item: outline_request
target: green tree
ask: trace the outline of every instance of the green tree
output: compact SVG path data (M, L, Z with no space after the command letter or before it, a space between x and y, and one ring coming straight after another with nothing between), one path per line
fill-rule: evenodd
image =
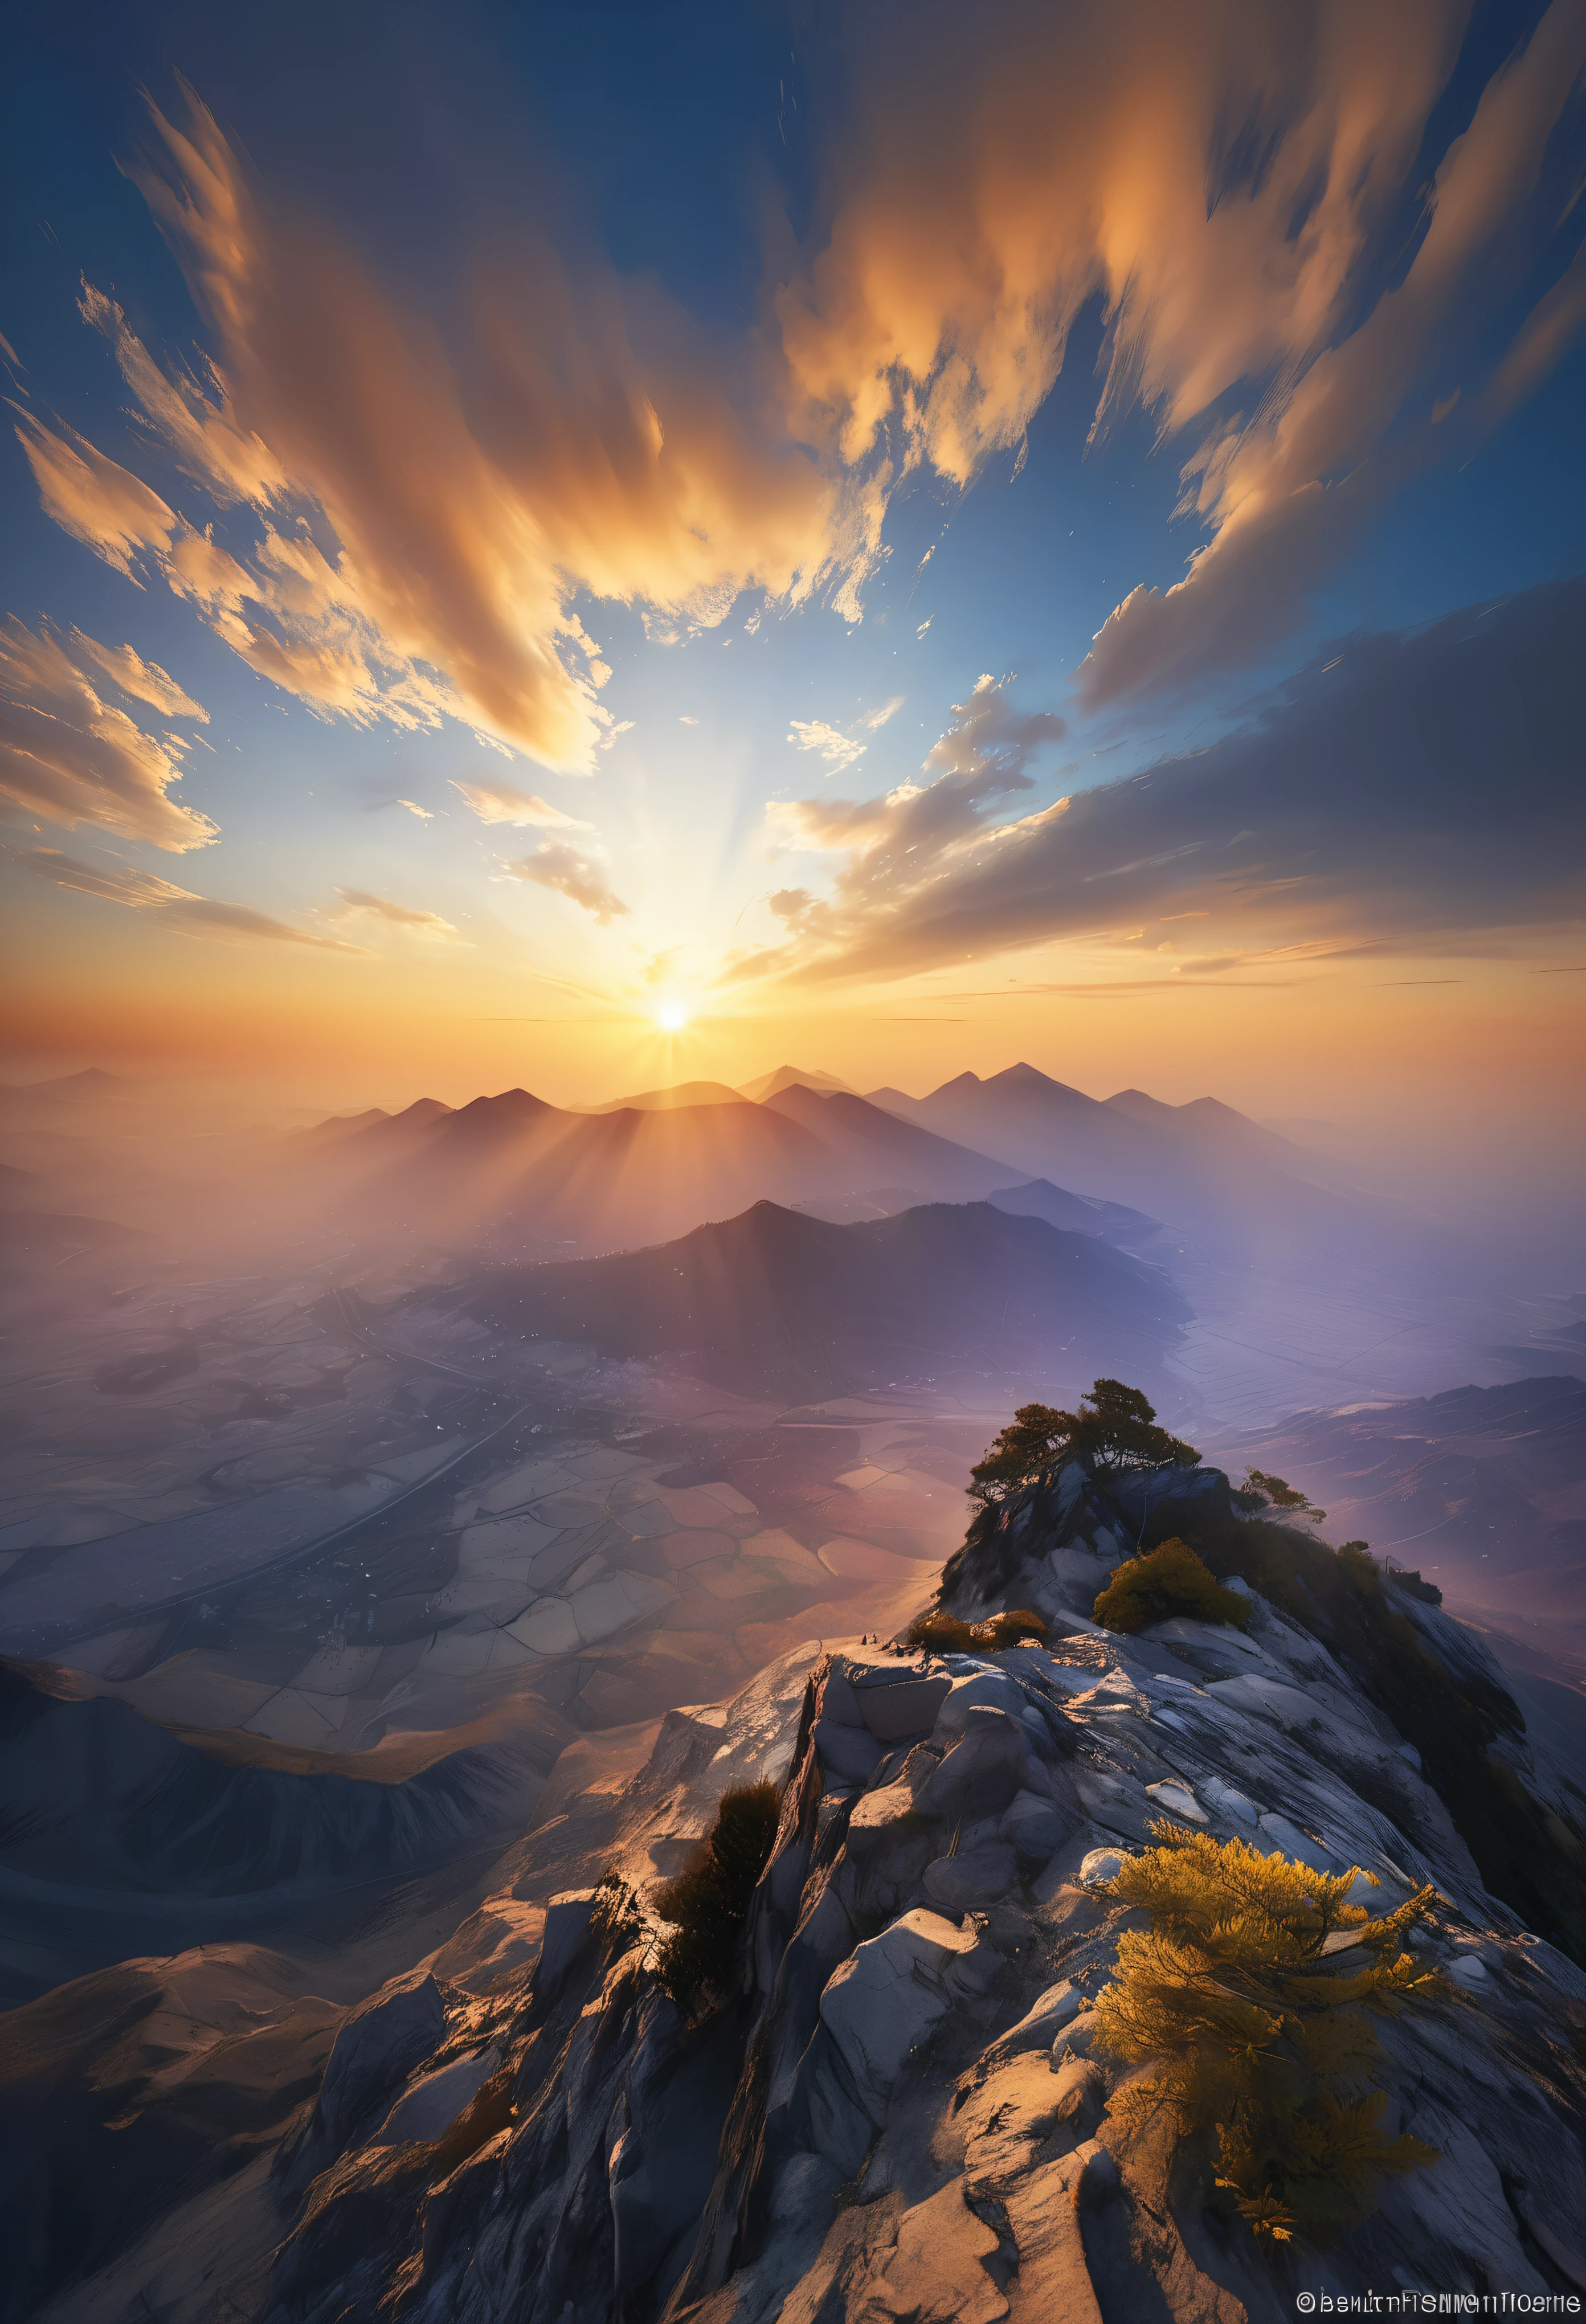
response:
M1268 1505L1284 1510L1299 1512L1311 1520L1318 1523L1325 1519L1325 1511L1309 1501L1305 1496L1277 1475L1253 1467L1247 1470L1244 1485L1235 1491L1232 1498L1241 1510L1251 1514Z
M1025 1486L1049 1479L1069 1460L1078 1459L1093 1473L1107 1476L1154 1470L1167 1466L1194 1467L1201 1457L1195 1448L1156 1425L1156 1411L1142 1392L1113 1379L1098 1378L1074 1413L1032 1403L1019 1408L972 1472L970 1496L984 1503L1000 1502Z

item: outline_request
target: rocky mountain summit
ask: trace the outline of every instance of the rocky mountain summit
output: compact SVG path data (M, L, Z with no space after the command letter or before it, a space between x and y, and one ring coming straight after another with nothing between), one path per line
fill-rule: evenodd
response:
M29 2221L7 2315L311 2324L368 2319L634 2324L1104 2324L1289 2317L1297 2292L1586 2292L1586 1977L1570 1953L1586 1795L1529 1745L1485 1648L1419 1589L1288 1527L1242 1516L1220 1471L1176 1470L1105 1489L1074 1463L980 1517L945 1572L937 1613L971 1624L1013 1607L1041 1616L1048 1639L981 1652L814 1641L772 1665L729 1703L669 1713L649 1760L619 1792L568 1801L502 1862L503 1885L432 1954L345 2011L292 1997L276 1958L240 1945L106 1971L95 2028L66 2038L67 1987L9 2021L34 2070L41 2124L71 2095L70 2137L39 2135L22 2163ZM1111 1884L1166 1824L1333 1875L1359 1867L1375 1914L1430 1891L1409 1942L1437 1976L1419 2006L1385 2020L1376 2071L1387 2134L1418 2139L1436 2158L1380 2182L1359 2222L1326 2246L1257 2236L1164 2111L1126 2103L1143 2078L1095 2038L1121 1934L1145 1923ZM770 1782L780 1811L724 1989L688 2010L662 1989L658 1885L687 1861L730 1789ZM1193 1541L1249 1613L1242 1624L1170 1618L1127 1637L1090 1619L1095 1599L1127 1556L1168 1536ZM60 2236L86 2138L107 2171L134 2131L172 2160L112 2252Z

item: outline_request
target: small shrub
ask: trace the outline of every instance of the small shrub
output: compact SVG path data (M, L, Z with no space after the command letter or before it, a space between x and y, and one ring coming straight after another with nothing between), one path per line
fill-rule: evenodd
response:
M905 1646L936 1653L987 1654L999 1652L1024 1640L1045 1645L1049 1637L1048 1625L1039 1614L1025 1609L1001 1612L973 1626L936 1608L915 1619L902 1636Z
M1030 1609L1010 1609L998 1614L976 1628L976 1637L993 1652L1027 1641L1040 1645L1047 1644L1049 1635L1048 1625L1039 1614Z
M695 2015L730 1987L738 1937L746 1920L752 1894L771 1852L780 1812L779 1787L769 1781L731 1788L722 1797L715 1824L683 1868L657 1890L651 1902L658 1915L677 1932L660 1942L656 1965L658 1982L678 2005Z
M1160 2061L1155 2075L1127 2096L1122 2116L1137 2130L1158 2106L1171 2110L1182 2136L1216 2143L1216 2180L1259 2237L1325 2239L1375 2209L1380 2178L1428 2165L1438 2152L1409 2135L1389 2140L1379 2127L1387 2096L1369 2083L1380 2049L1368 2013L1388 2015L1444 1993L1446 1981L1405 1951L1403 1939L1430 1908L1430 1888L1380 1919L1346 1902L1356 1871L1335 1877L1163 1821L1153 1828L1160 1844L1125 1865L1108 1889L1118 1901L1147 1911L1152 1925L1120 1937L1115 1978L1097 2002L1095 2046L1127 2061ZM1342 1967L1323 1948L1342 1930L1370 1956L1365 1968Z
M1360 1543L1336 1550L1267 1517L1240 1521L1203 1497L1166 1500L1151 1513L1144 1527L1147 1545L1178 1535L1187 1540L1218 1579L1240 1575L1285 1618L1319 1640L1349 1669L1368 1697L1421 1753L1423 1769L1473 1855L1484 1886L1517 1911L1529 1926L1586 1967L1586 1856L1572 1829L1529 1794L1490 1747L1505 1734L1524 1734L1525 1720L1503 1687L1464 1666L1457 1674L1431 1651L1403 1606L1397 1572L1388 1577Z
M1103 1627L1118 1632L1133 1633L1176 1615L1214 1624L1247 1626L1254 1609L1240 1593L1222 1587L1195 1552L1181 1538L1173 1537L1154 1549L1126 1561L1093 1602L1093 1618Z

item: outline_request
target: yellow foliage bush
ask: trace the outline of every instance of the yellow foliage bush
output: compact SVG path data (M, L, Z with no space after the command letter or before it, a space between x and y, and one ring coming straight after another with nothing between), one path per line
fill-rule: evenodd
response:
M1380 1918L1346 1901L1357 1872L1334 1876L1163 1821L1152 1827L1159 1844L1122 1867L1107 1893L1149 1914L1151 1926L1120 1938L1115 1977L1097 2003L1095 2047L1127 2061L1159 2061L1155 2074L1130 2092L1122 2112L1137 2129L1160 2106L1172 2111L1182 2136L1217 2141L1217 2181L1259 2237L1323 2241L1376 2208L1381 2176L1410 2172L1434 2161L1438 2151L1406 2135L1389 2140L1379 2128L1387 2095L1370 2085L1380 2047L1369 2019L1447 1994L1446 1980L1406 1952L1403 1940L1430 1907L1430 1888Z
M1196 1552L1179 1537L1172 1537L1153 1549L1125 1561L1093 1602L1093 1618L1102 1626L1120 1633L1135 1633L1156 1622L1178 1616L1216 1624L1246 1626L1251 1618L1252 1607L1240 1593L1221 1586Z
M914 1619L902 1636L905 1646L926 1648L936 1654L957 1652L967 1654L996 1653L1025 1640L1045 1645L1049 1636L1048 1625L1040 1614L1029 1609L1006 1609L978 1624L969 1624L936 1608Z

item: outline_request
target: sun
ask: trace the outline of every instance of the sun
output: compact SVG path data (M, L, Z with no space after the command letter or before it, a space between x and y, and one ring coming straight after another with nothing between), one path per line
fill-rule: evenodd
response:
M656 1010L656 1022L662 1030L669 1032L678 1032L687 1024L689 1012L684 1005L677 1001L664 1001Z

